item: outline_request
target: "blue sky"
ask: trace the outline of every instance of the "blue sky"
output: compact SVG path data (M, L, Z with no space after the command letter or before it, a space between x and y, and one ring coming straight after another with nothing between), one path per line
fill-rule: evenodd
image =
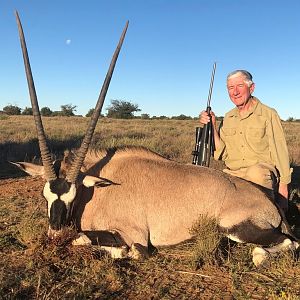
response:
M264 103L275 108L283 120L289 117L300 118L300 1L258 0L247 1L237 0L159 0L145 1L130 0L82 1L1 0L0 5L0 35L1 39L0 58L0 110L9 103L23 108L30 105L14 13L16 8L20 15L26 39L40 107L48 106L53 110L60 110L60 105L72 103L77 106L77 113L85 115L95 104L111 58L126 20L129 20L129 28L117 64L105 102L103 113L113 99L126 100L139 105L141 112L158 116L162 115L173 116L181 114L197 116L201 110L205 110L213 62L217 62L214 89L212 97L212 107L217 115L222 115L233 107L226 90L226 75L234 69L246 69L252 73L256 86L254 94Z

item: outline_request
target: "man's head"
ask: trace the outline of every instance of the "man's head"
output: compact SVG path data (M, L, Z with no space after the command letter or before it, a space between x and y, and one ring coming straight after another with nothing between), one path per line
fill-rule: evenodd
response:
M229 96L233 103L239 108L244 107L254 90L255 86L254 82L252 80L252 76L248 71L242 70L238 70L231 72L227 77L227 87Z

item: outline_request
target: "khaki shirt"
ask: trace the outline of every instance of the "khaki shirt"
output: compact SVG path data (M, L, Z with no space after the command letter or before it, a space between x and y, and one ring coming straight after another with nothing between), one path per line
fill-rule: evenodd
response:
M228 168L232 170L236 170L240 168L248 167L262 162L274 165L278 170L280 174L280 182L287 184L291 182L291 175L288 151L286 142L280 119L276 111L261 103L257 98L253 97L256 102L245 115L241 116L236 107L226 114L223 121L223 125L220 131L220 145L214 153L214 158L223 160Z

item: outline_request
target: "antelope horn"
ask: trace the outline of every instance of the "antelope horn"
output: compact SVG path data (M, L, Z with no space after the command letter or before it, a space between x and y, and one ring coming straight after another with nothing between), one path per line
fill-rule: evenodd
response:
M46 138L42 122L38 104L33 78L30 65L26 44L22 27L20 19L17 11L15 11L20 40L24 62L25 69L29 91L33 113L36 128L43 166L44 166L44 174L47 181L55 180L57 177L55 173L54 168L52 162L51 155L47 146Z
M93 134L99 118L103 105L105 98L112 76L118 56L122 46L125 37L129 22L127 21L122 33L118 44L113 56L107 73L103 84L101 90L95 109L88 126L86 133L79 150L78 149L77 155L66 177L67 181L72 182L70 183L75 183L84 160L91 142Z

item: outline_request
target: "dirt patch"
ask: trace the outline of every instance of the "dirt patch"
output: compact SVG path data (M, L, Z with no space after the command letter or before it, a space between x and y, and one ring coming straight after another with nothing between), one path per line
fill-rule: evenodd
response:
M40 197L43 189L44 181L39 177L32 177L28 176L26 177L14 179L4 179L0 180L0 185L1 197L9 198L19 196L17 197L24 198L24 199L29 198Z

